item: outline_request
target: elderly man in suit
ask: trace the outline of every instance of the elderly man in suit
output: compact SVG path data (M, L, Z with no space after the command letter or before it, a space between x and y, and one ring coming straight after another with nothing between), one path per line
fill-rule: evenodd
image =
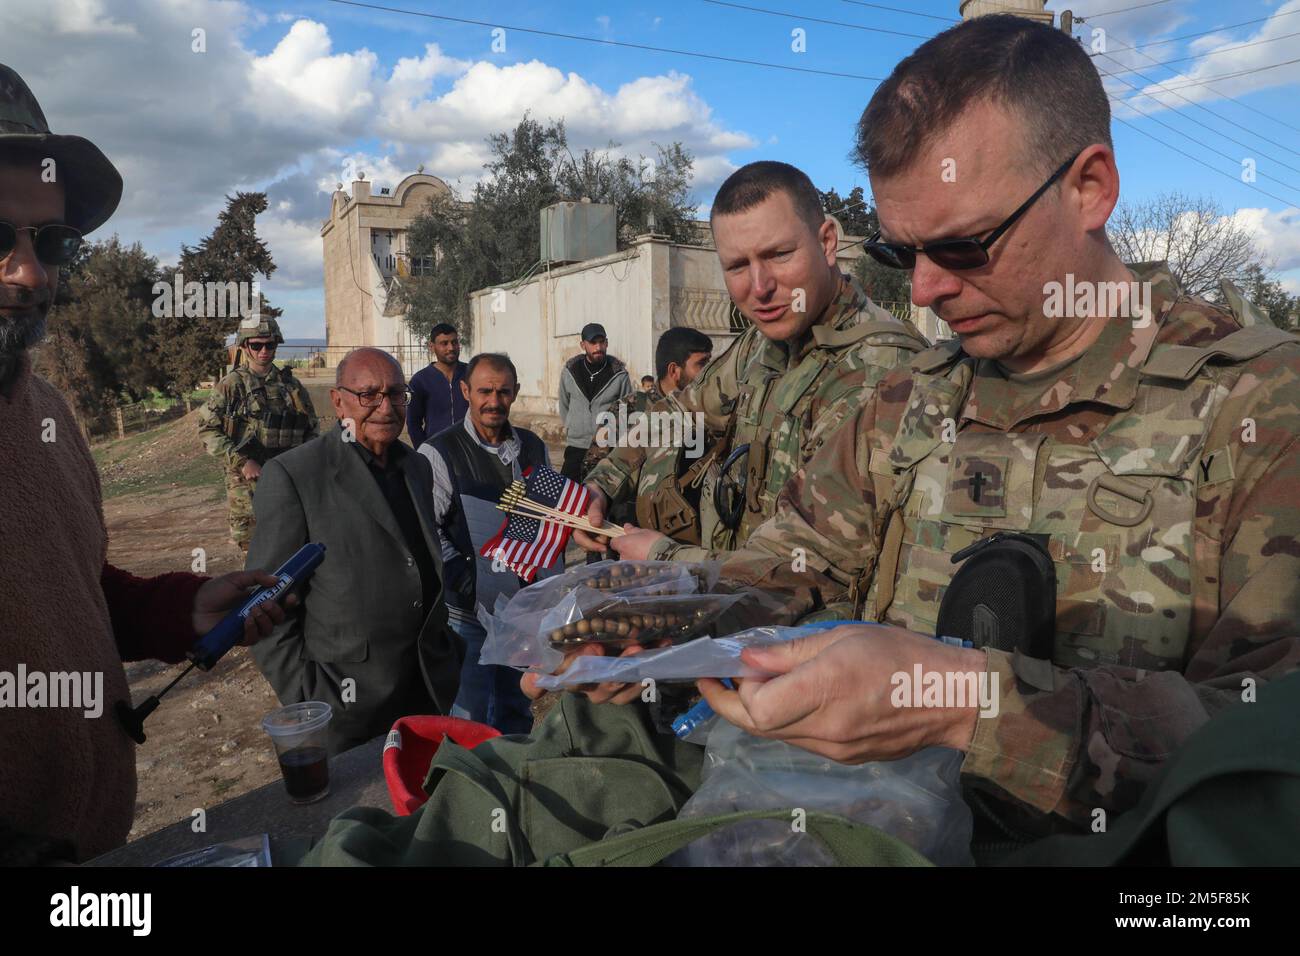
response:
M348 354L339 365L331 399L338 418L337 428L270 461L262 472L255 504L256 527L248 557L249 567L276 566L308 540L325 543L329 555L305 590L301 608L253 651L259 666L283 703L321 699L334 708L329 747L334 754L385 732L398 717L413 714L446 714L456 696L465 645L448 627L442 591L443 569L431 507L432 483L429 462L398 441L410 392L399 364L384 351L364 347Z

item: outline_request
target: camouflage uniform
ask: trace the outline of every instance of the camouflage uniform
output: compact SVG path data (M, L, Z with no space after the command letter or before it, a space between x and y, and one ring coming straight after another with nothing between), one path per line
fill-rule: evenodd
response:
M272 366L265 376L259 376L243 365L234 369L218 383L199 415L199 430L208 452L222 459L225 468L231 537L242 550L247 551L254 524L252 498L256 484L244 478L240 470L249 459L262 465L280 453L318 436L318 422L308 391L288 370Z
M821 447L827 436L869 398L878 382L889 372L929 344L911 323L900 321L870 302L856 281L843 275L839 292L793 355L785 343L770 341L755 327L748 328L722 355L711 362L692 385L674 396L686 414L702 413L712 459L702 477L700 500L700 538L707 548L731 550L773 513L778 493L794 473ZM616 502L649 487L640 474L646 458L641 449L615 448L588 477ZM729 531L714 507L714 489L720 480L725 454L749 444L748 459L737 463L745 469L745 500L738 528ZM661 543L649 557L657 559L701 560L706 549L670 541ZM656 468L669 475L668 459L656 457ZM679 475L691 462L678 462Z
M988 668L999 675L999 716L979 719L962 767L970 783L1035 811L1085 825L1095 807L1118 811L1134 805L1173 749L1213 714L1243 699L1243 679L1272 680L1300 663L1300 339L1258 320L1252 307L1227 310L1183 296L1162 264L1134 266L1135 278L1152 282L1151 323L1115 318L1083 355L1059 368L1026 375L1010 374L994 361L971 359L953 341L931 349L881 383L874 397L785 489L777 513L723 569L728 578L796 588L806 607L859 589L864 617L931 634L958 549L999 530L1045 535L1058 579L1055 646L1050 662L987 648ZM795 547L806 548L808 568L800 575L790 567Z
M633 415L648 413L654 403L663 401L664 397L656 383L650 392L639 390L630 393L622 398L611 410L616 417L619 413L619 404L626 407L626 416L629 423L633 421ZM600 430L599 428L583 461L583 474L587 475L610 453L612 446L600 444Z

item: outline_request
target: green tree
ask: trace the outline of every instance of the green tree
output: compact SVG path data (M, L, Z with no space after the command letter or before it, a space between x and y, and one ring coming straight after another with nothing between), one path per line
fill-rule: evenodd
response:
M141 400L166 381L158 356L151 309L153 285L159 275L159 263L137 243L127 248L116 235L108 239L87 244L65 271L58 298L49 315L50 333L37 358L43 374L65 392L81 420L97 417L120 402Z
M407 308L407 325L422 338L438 322L447 322L470 334L469 292L516 281L538 266L540 258L539 210L552 203L585 199L615 205L617 243L622 249L638 234L652 231L679 242L693 242L692 209L688 194L694 158L680 143L657 147L657 158L621 156L614 142L602 150L586 149L576 156L571 152L562 120L545 125L526 115L514 129L487 137L492 156L484 166L486 174L467 203L444 197L432 200L412 224L406 237L410 257L432 257L432 273L401 278L392 291L393 300Z
M257 276L269 278L276 268L269 250L256 233L256 217L267 209L266 194L258 192L228 195L226 208L220 213L215 229L195 247L183 246L178 267L164 271L161 280L172 284L178 272L185 283L252 283ZM156 319L158 350L167 380L167 391L178 396L188 392L201 380L220 376L226 361L226 340L238 327L241 317L228 307L224 316L205 314L187 318L179 302L173 302L171 312ZM261 296L261 313L272 318L282 314Z
M1246 298L1268 314L1273 323L1282 329L1297 329L1297 315L1300 311L1300 296L1291 297L1276 278L1270 278L1264 266L1258 263L1253 263L1244 270L1240 287Z
M869 297L878 303L885 303L891 308L910 311L910 273L883 266L864 253L855 260L853 273ZM870 239L879 228L876 212L867 199L862 186L855 186L844 198L833 188L820 194L824 211L833 215L838 219L846 235Z

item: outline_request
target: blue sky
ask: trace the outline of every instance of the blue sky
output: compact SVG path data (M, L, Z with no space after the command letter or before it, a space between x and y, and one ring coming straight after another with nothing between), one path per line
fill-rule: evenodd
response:
M701 157L695 198L705 207L726 172L756 158L778 158L804 168L819 187L847 191L867 179L848 159L853 125L877 83L533 35L511 27L532 28L728 56L805 69L884 77L898 60L958 16L954 0L891 0L903 13L840 0L755 0L747 5L790 15L773 15L695 0L665 2L388 0L386 5L505 25L505 52L493 51L491 28L358 8L321 0L230 2L226 0L34 0L20 16L6 3L0 20L8 62L28 79L56 130L82 131L118 162L129 184L121 212L108 226L167 260L210 229L223 194L238 188L266 188L273 204L262 229L281 268L265 290L286 312L286 331L295 336L324 335L318 232L333 184L364 168L378 185L389 185L417 164L468 191L483 159L482 136L513 124L527 107L540 119L565 117L578 147L618 140L631 152L648 152L652 141L682 140ZM1117 122L1114 133L1126 200L1140 200L1171 189L1209 197L1255 228L1291 291L1300 292L1300 187L1300 63L1179 90L1213 114L1164 93L1173 111L1150 97L1136 101L1154 120L1117 106L1116 113L1167 146ZM1300 59L1300 11L1300 2L1177 0L1131 8L1141 0L1053 0L1048 10L1070 9L1087 20L1074 30L1088 44L1102 27L1108 56L1094 59L1106 72L1136 67L1150 78L1173 85ZM1131 51L1120 49L1248 21L1258 22ZM1242 158L1256 162L1256 190L1239 180ZM206 55L190 50L192 27L206 29ZM805 30L806 51L792 50L794 29ZM1109 81L1118 97L1136 96L1117 79ZM1212 171L1170 148L1197 155ZM1136 73L1125 73L1127 83L1146 85Z

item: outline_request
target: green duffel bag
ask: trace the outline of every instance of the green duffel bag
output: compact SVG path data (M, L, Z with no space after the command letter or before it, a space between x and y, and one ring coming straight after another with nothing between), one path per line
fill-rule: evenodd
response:
M1259 686L1257 701L1235 705L1219 713L1189 737L1171 758L1136 806L1115 820L1106 832L1045 837L999 861L1003 865L1120 866L1294 866L1300 863L1300 672Z
M401 818L374 808L354 808L334 818L323 838L301 860L301 865L348 866L638 866L655 864L686 844L724 826L755 818L791 819L791 810L743 812L678 821L676 815L699 784L704 748L655 732L645 707L592 704L580 695L564 694L532 735L493 738L468 751L445 739L434 758L424 788L430 799L412 815ZM897 839L871 827L816 812L806 814L807 833L822 843L837 862L846 865L929 865L923 857Z

